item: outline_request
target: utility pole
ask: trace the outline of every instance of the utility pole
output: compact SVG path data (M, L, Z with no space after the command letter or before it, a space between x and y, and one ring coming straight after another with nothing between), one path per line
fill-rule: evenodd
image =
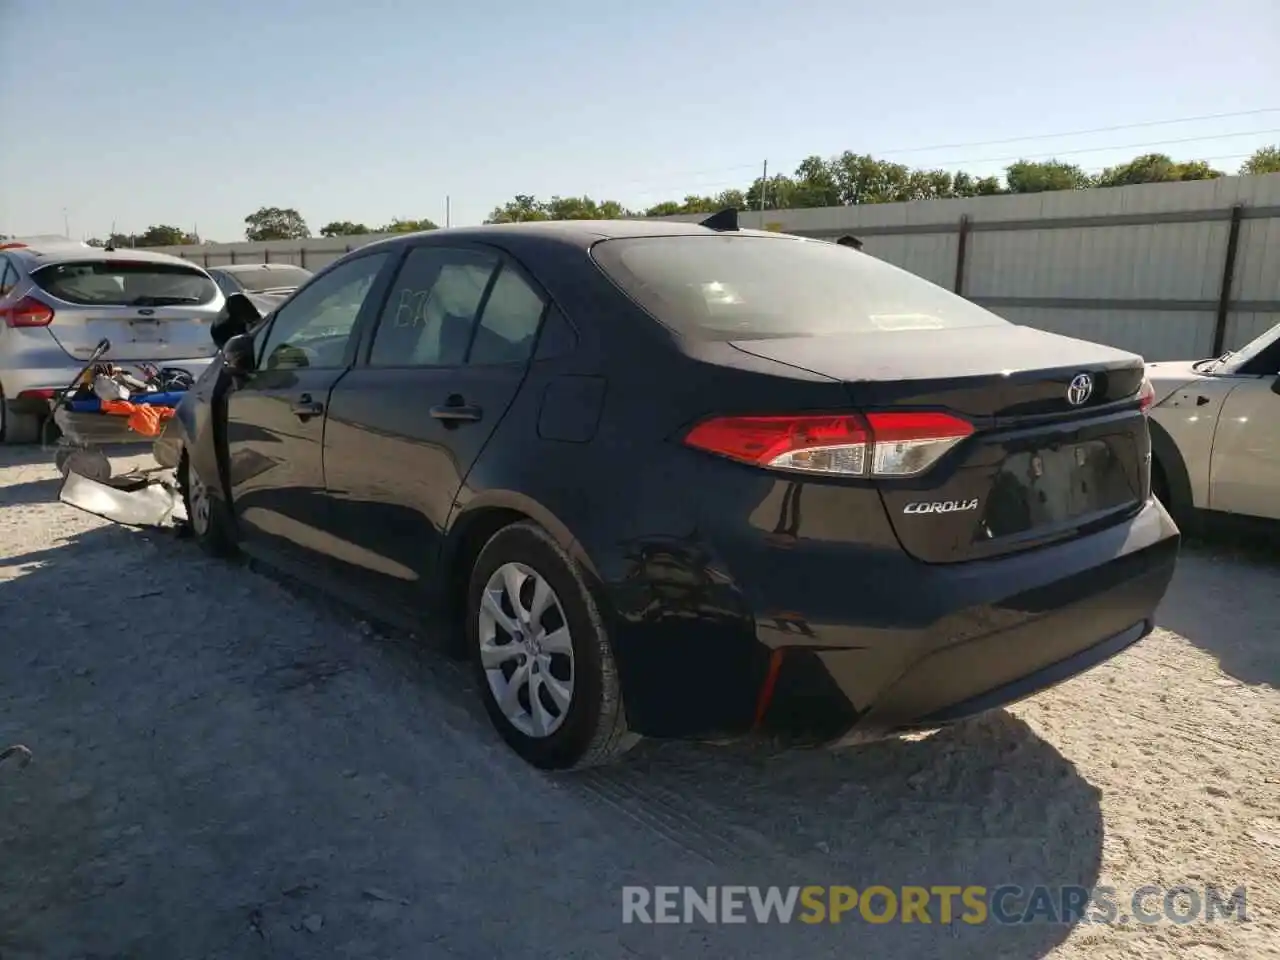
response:
M451 227L451 197L446 194L446 228Z
M69 219L68 214L68 210L64 207L62 210L64 222L64 236L70 239Z
M762 172L760 198L759 206L760 216L760 228L764 229L764 216L768 177L768 161L765 159Z

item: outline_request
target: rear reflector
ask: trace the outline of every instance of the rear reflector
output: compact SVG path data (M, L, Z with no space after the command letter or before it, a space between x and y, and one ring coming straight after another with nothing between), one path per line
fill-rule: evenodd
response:
M1144 414L1148 413L1155 400L1154 387L1148 379L1144 378L1138 396L1140 409Z
M44 327L49 325L54 318L54 311L44 303L32 297L25 297L9 308L0 309L0 317L9 328L26 327Z
M686 445L756 466L797 472L856 477L910 477L924 472L953 447L974 432L972 424L947 414L932 412L899 412L816 416L812 415L714 418L698 424L685 436Z

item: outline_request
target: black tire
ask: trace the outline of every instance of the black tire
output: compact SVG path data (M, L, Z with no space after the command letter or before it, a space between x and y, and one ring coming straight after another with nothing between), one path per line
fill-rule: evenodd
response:
M501 529L485 545L474 564L468 583L465 634L481 696L494 727L515 752L535 767L547 770L579 769L609 763L624 753L640 739L628 731L616 664L604 620L577 564L544 529L527 520ZM518 729L499 707L480 659L480 606L486 585L497 570L508 563L523 564L548 583L558 599L569 631L573 655L573 693L560 726L547 737L533 737Z
M8 407L3 390L0 388L0 444L9 445L31 445L39 442L42 421L38 415L12 412Z
M224 502L217 498L209 497L207 518L202 514L198 517L192 501L191 465L189 456L185 451L181 456L177 473L177 477L191 535L201 549L211 556L219 558L235 557L239 551L233 525Z

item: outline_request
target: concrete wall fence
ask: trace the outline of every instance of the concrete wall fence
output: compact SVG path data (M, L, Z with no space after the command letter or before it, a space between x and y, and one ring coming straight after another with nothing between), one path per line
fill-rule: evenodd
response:
M1148 184L1117 188L847 207L746 212L742 225L830 240L851 233L863 238L867 252L961 294L1014 322L1133 350L1150 360L1198 358L1237 348L1280 321L1280 174L1167 184ZM207 266L247 262L288 262L315 269L382 235L160 248Z

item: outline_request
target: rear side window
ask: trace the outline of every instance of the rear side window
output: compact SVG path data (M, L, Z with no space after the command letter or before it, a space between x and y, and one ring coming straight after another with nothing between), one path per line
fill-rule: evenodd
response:
M477 312L499 262L496 256L481 251L426 246L413 249L406 257L385 304L375 335L369 359L370 366L391 367L452 366L464 363L471 339Z
M950 292L880 260L832 243L756 236L696 235L613 239L596 243L591 253L602 270L653 317L684 335L706 339L737 340L907 330L922 330L1004 325L1008 322Z
M219 293L217 287L209 277L197 269L178 264L137 261L92 261L84 260L45 266L32 273L32 278L42 290L54 297L73 304L111 306L161 306L187 304L197 305L211 303Z
M468 361L473 365L483 364L523 363L530 359L545 305L540 295L511 267L504 265L492 287L477 328Z

